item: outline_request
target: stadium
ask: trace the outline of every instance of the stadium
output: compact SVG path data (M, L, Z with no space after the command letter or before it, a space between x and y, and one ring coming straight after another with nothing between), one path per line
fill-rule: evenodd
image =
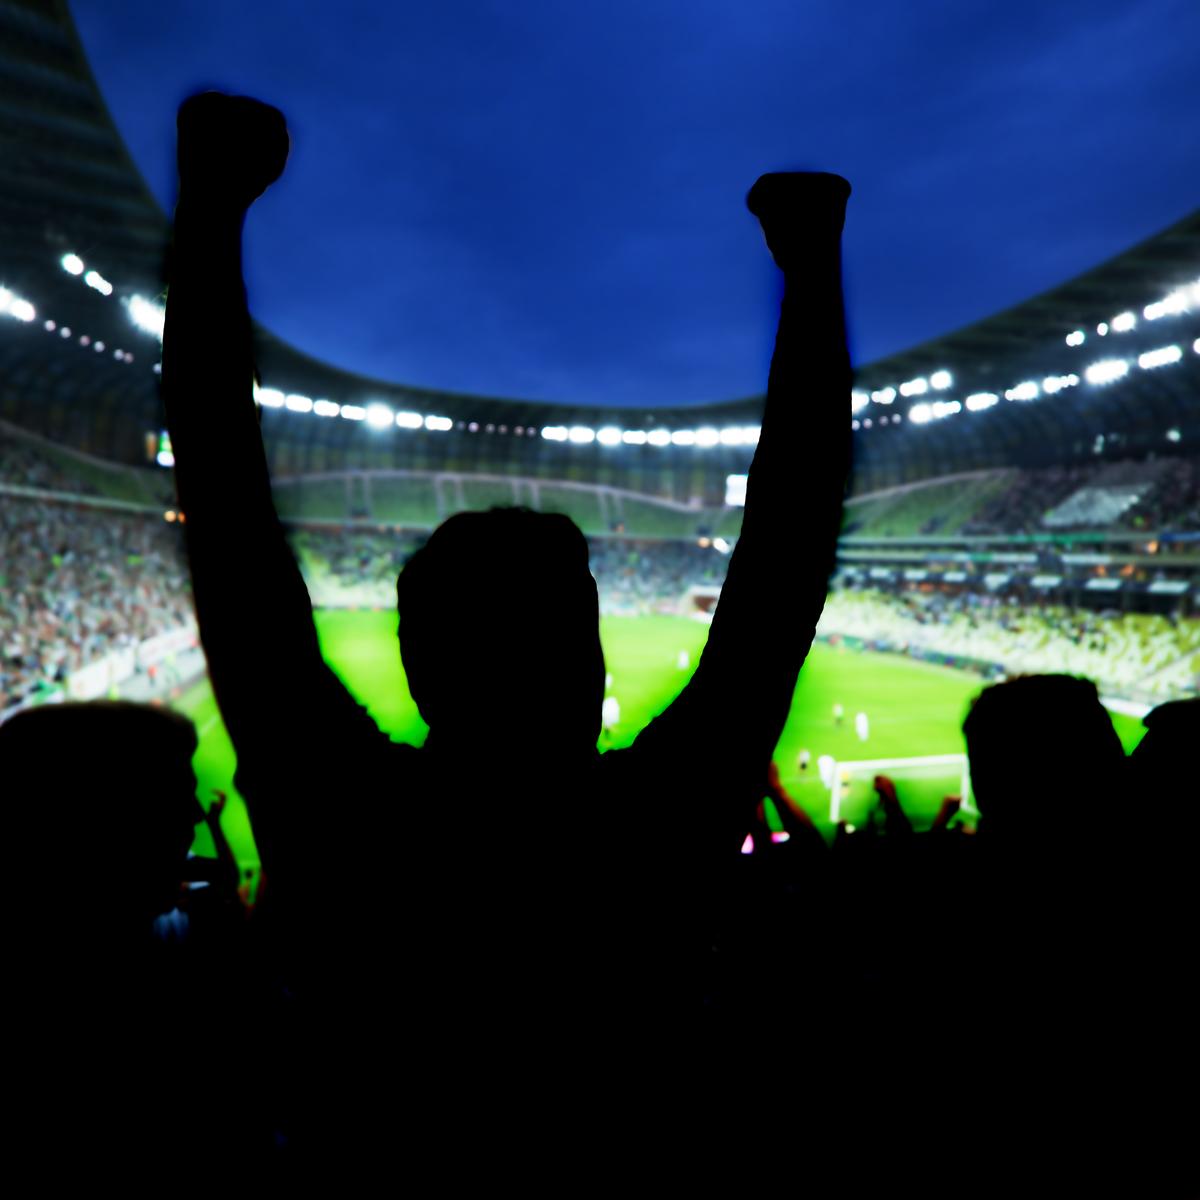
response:
M1094 679L1128 750L1151 706L1200 691L1200 212L1077 278L980 322L857 369L853 398L854 471L828 604L775 758L785 790L822 830L870 819L872 775L883 767L910 783L914 820L928 825L946 792L964 792L963 819L971 816L961 723L983 683L1025 673L1068 672ZM258 860L233 784L234 762L198 647L158 380L168 219L144 184L104 106L65 5L0 3L7 151L1 163L0 490L3 494L2 714L66 698L129 697L174 705L198 725L200 794L230 793L225 829L243 867ZM257 327L258 399L277 507L305 574L327 660L395 740L424 737L395 648L396 571L435 526L453 513L510 504L569 515L587 536L601 599L609 694L620 702L601 747L623 747L680 690L698 660L741 519L741 491L758 436L761 397L672 409L586 408L419 390L334 369ZM823 778L800 761L833 760Z

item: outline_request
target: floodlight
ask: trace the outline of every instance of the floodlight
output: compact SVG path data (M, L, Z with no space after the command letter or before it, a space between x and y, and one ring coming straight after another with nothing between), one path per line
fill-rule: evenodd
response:
M1171 428L1166 431L1166 436L1167 440L1177 444L1181 439L1181 433L1179 429L1175 428Z
M721 430L719 436L720 443L725 446L739 446L743 444L744 440L743 430L739 427L728 427Z
M929 422L933 416L932 408L929 404L919 403L911 407L908 412L909 420L915 423L922 424Z
M627 430L622 432L622 442L631 445L642 445L646 444L648 437L646 431L640 430Z
M731 545L725 538L719 537L714 537L712 541L712 546L719 552L723 554L728 554L731 550Z
M46 331L53 332L56 328L56 323L51 319L47 319L44 323L44 328Z
M1132 312L1127 311L1120 314L1112 319L1111 328L1114 332L1125 332L1131 330L1136 326L1137 320L1136 315Z
M424 425L427 430L438 432L446 432L452 430L454 424L452 419L444 416L430 415L425 418Z
M1102 322L1096 326L1097 335L1106 336L1109 331L1109 327L1106 322Z
M595 430L589 427L579 426L575 426L570 428L568 436L571 443L580 445L589 444L595 440Z
M12 300L8 310L11 316L23 322L30 322L36 318L36 311L33 305L29 301L19 298Z
M105 343L102 341L95 342L93 347L96 352L101 353L106 349Z
M95 270L89 270L84 277L84 282L90 287L106 296L111 296L114 286Z
M366 407L366 422L373 427L381 429L392 425L394 421L394 412L388 406L378 403L373 403Z
M1029 401L1037 398L1040 393L1038 384L1032 381L1025 381L1005 391L1005 398L1011 401Z
M696 445L705 448L716 446L719 441L719 433L717 429L712 427L702 427L696 431Z
M924 394L928 391L929 385L927 380L923 378L917 378L902 383L899 390L901 395L905 397Z
M285 402L287 409L294 412L303 413L311 412L313 408L313 401L309 397L298 394L290 394L285 397Z
M859 431L861 427L861 423L857 418L852 421L852 430Z
M418 429L422 427L424 423L423 416L419 413L408 411L400 411L396 413L395 421L397 426L401 428L412 429Z
M277 389L269 388L259 388L255 394L256 398L261 406L265 407L276 408L283 407L285 403L285 397L283 393Z
M1152 369L1177 362L1182 358L1182 348L1177 345L1171 345L1140 354L1138 361L1139 367L1143 369Z
M934 417L940 419L959 413L962 409L962 405L959 401L935 401L932 407Z
M934 372L930 377L929 382L932 387L938 390L944 390L952 386L953 379L950 372L944 369Z
M1088 367L1085 372L1085 377L1088 382L1095 385L1109 383L1125 376L1128 372L1129 366L1127 361L1122 359L1109 359L1100 361Z
M671 443L678 446L690 446L695 444L696 440L696 433L692 430L676 430L671 433L670 438Z
M761 427L757 426L745 426L742 430L744 443L748 445L757 445L761 432Z
M895 400L897 394L895 389L891 387L882 389L871 392L871 399L876 403L885 405L890 404Z
M870 403L870 397L866 392L853 390L851 396L851 403L852 413L858 413Z
M968 411L982 411L991 407L997 404L999 400L998 394L990 393L978 393L967 396L965 403Z
M165 311L161 306L155 304L141 296L136 294L129 297L125 302L130 319L139 328L162 340Z
M173 453L168 450L160 450L156 456L156 462L161 466L166 467L170 467L174 466L175 460Z
M358 421L365 419L366 413L364 409L360 406L352 405L342 405L340 409L340 416L344 419Z
M1065 341L1068 346L1078 346L1083 344L1085 340L1085 333L1081 330L1076 330L1066 336Z
M558 442L566 441L568 436L568 431L566 427L562 426L551 426L542 428L542 437L547 440Z
M622 434L619 428L612 426L608 426L600 429L597 433L597 441L606 446L615 446L621 444Z
M652 445L660 447L665 446L670 444L672 439L671 434L668 430L662 429L657 429L650 432L647 440Z
M326 417L336 417L339 412L339 405L335 402L330 401L326 399L317 399L313 405L313 411L315 415Z
M62 268L69 273L76 276L83 274L85 267L83 260L73 253L66 253L60 260Z

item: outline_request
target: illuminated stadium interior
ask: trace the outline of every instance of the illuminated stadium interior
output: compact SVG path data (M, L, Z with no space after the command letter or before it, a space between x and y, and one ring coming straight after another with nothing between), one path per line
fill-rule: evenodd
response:
M851 400L855 465L831 598L776 761L795 799L825 831L867 797L840 797L796 767L802 751L848 760L958 760L962 712L983 681L1026 672L1074 671L1096 680L1129 746L1149 705L1200 691L1200 212L1081 276L988 319L859 368ZM59 698L117 695L170 701L194 718L202 736L198 762L202 790L232 790L233 761L197 648L165 423L158 391L167 218L142 182L97 91L65 7L0 4L5 78L23 89L0 167L0 482L5 498L4 713ZM626 745L694 669L740 519L739 493L759 435L760 397L679 409L575 407L428 391L337 371L257 327L258 401L279 512L305 571L327 655L385 728L399 738L422 736L393 643L395 572L427 533L451 513L506 504L567 513L588 535L603 607L612 691L622 710L604 745ZM256 861L243 812L231 806L225 821L242 862ZM871 714L870 744L829 718L833 705Z

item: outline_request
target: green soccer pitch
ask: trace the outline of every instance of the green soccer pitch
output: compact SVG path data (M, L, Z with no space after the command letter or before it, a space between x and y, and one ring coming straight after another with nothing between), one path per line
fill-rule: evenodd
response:
M774 756L786 791L828 833L830 795L817 776L817 757L831 754L838 762L964 754L961 723L970 702L984 684L977 676L900 657L816 644L802 670L789 719ZM682 616L604 617L601 632L613 694L620 702L620 722L602 748L627 746L643 726L675 697L695 667L707 635L705 625ZM353 694L394 740L421 742L427 730L410 698L399 659L395 613L324 610L315 613L323 653ZM254 868L258 862L245 808L232 785L236 759L206 679L187 691L174 706L194 720L201 738L195 761L200 797L207 803L215 787L231 797L221 822L232 848L243 867ZM950 776L898 794L918 828L931 822L943 792L958 790ZM1141 735L1141 722L1114 713L1114 723L1128 751ZM857 822L867 815L864 800L842 808L842 818ZM869 739L864 743L856 735L854 717L859 711L869 714ZM195 846L197 853L212 854L211 838L202 827ZM720 755L719 737L696 749L698 754ZM797 761L802 748L811 751L811 766L802 774ZM514 718L513 736L533 735ZM845 710L842 723L834 722L834 704ZM680 651L687 652L689 668L679 668ZM303 753L304 735L298 730L297 753ZM687 821L682 809L670 819Z

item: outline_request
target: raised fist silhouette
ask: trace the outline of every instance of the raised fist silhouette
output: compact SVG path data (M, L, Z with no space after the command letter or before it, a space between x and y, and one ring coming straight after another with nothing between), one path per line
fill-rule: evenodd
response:
M765 174L759 178L747 195L747 207L760 221L768 247L778 266L785 271L803 265L817 249L836 244L844 225L846 204L851 192L850 184L838 174L795 172Z

